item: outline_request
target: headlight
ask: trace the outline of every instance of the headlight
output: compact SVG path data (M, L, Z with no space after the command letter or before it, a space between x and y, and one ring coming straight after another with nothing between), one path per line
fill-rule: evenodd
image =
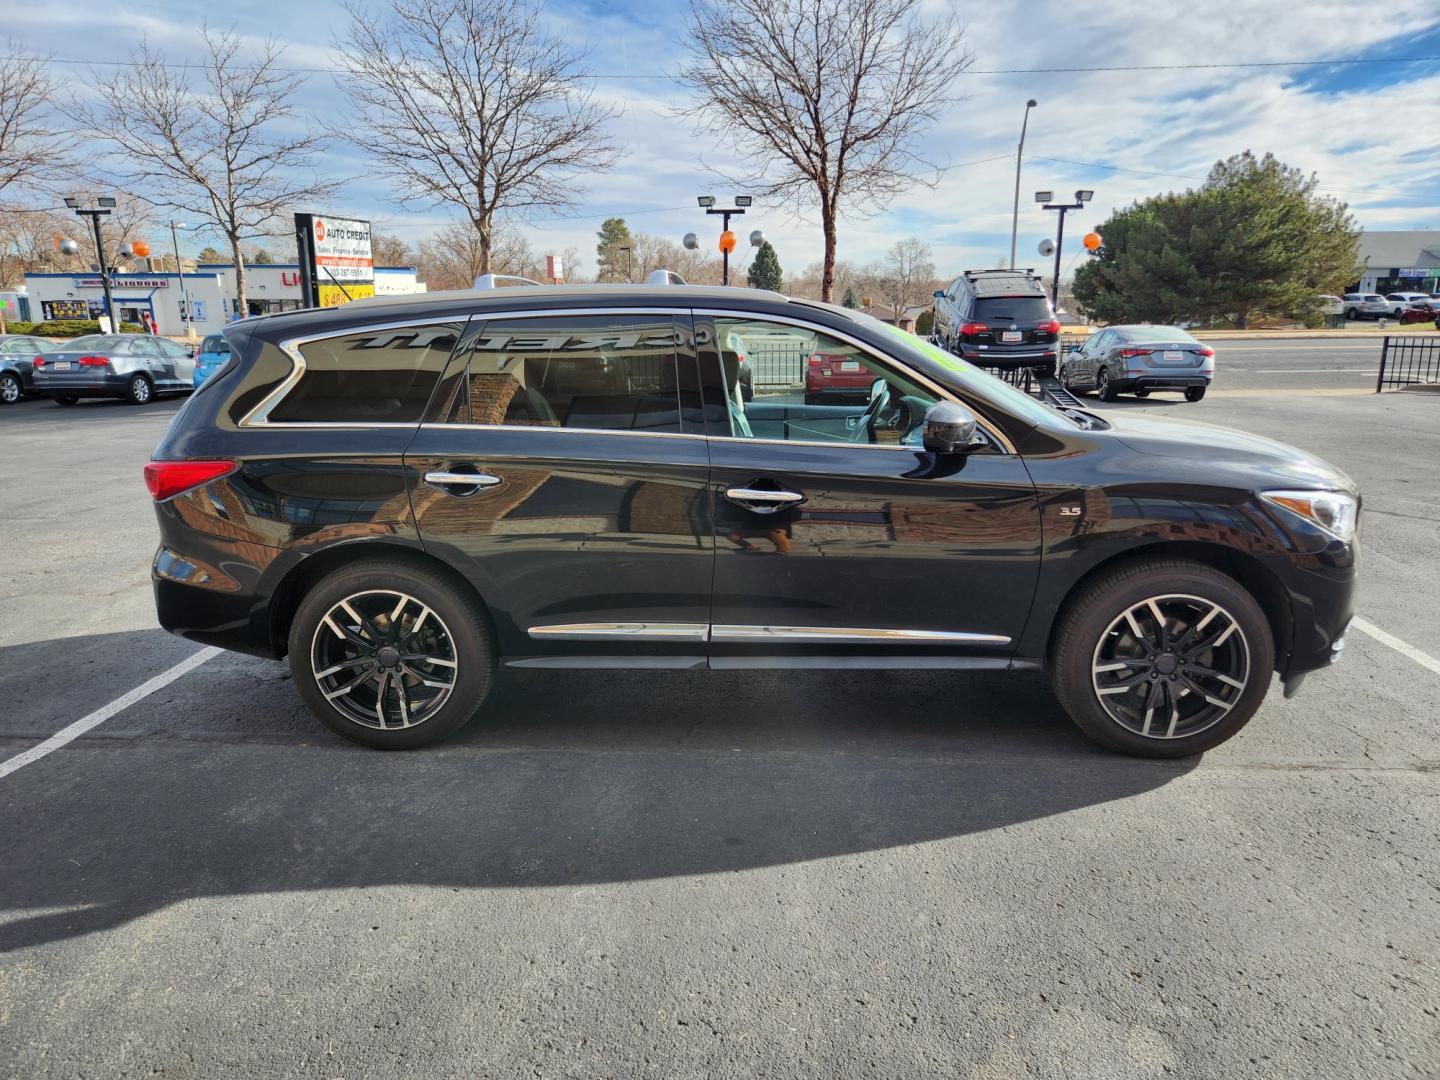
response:
M1270 491L1261 493L1261 497L1270 503L1308 520L1342 541L1350 541L1355 534L1358 511L1357 499L1343 493L1331 491L1303 491Z

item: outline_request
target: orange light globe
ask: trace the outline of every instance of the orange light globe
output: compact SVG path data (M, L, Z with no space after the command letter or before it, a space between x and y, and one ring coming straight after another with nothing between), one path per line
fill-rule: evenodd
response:
M151 253L151 249L148 243L142 240L138 240L133 242L131 246L135 256L142 258L148 257Z
M724 230L720 236L719 241L719 250L723 253L732 253L736 247L736 236L734 232L730 230Z
M1097 232L1090 232L1085 235L1083 239L1083 244L1087 251L1094 252L1100 248L1103 242L1101 235Z

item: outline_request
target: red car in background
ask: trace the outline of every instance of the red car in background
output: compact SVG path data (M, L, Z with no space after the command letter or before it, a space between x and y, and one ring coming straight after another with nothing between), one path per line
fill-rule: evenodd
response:
M1403 324L1434 322L1437 328L1440 329L1440 300L1431 299L1411 301L1399 314L1398 323Z
M808 356L805 372L805 391L804 400L806 404L819 404L835 400L868 400L875 375L851 353L817 353Z

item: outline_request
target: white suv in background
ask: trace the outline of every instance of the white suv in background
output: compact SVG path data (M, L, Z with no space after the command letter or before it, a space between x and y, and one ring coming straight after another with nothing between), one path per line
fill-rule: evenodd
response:
M1378 319L1391 314L1392 306L1382 295L1373 293L1348 293L1343 296L1345 317L1350 320L1363 319Z
M1398 319L1405 308L1419 301L1429 302L1431 298L1428 294L1420 292L1396 292L1384 295L1389 307L1389 314Z

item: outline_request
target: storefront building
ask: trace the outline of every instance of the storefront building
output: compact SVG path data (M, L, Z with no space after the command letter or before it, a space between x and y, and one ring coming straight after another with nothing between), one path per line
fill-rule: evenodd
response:
M1363 231L1360 240L1359 253L1366 266L1365 275L1348 291L1386 294L1393 292L1421 292L1433 294L1440 291L1440 230L1413 230L1409 231Z
M233 264L200 264L194 273L123 273L112 277L112 295L120 321L141 324L145 315L154 319L159 334L180 338L190 332L199 336L218 331L239 316L235 310L236 281ZM104 310L104 293L98 273L27 273L24 294L31 320L96 319ZM260 315L302 307L299 264L266 264L246 267L247 315ZM376 294L391 295L426 291L414 267L375 267Z

